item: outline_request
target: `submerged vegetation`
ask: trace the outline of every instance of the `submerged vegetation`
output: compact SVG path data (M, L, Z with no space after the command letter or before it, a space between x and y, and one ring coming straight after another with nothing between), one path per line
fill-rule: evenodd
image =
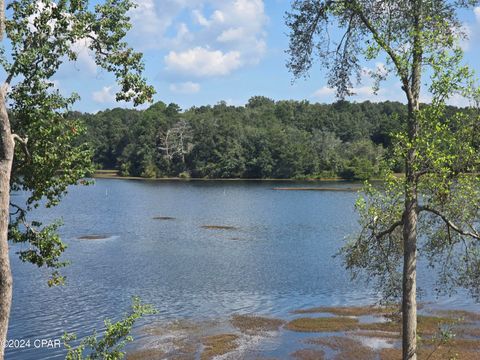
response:
M237 227L226 225L202 225L201 228L211 230L237 230Z
M164 324L150 324L143 330L145 343L139 344L139 349L128 354L127 359L199 359L206 360L219 358L226 359L276 359L279 353L282 359L288 358L304 360L315 359L355 360L396 359L401 358L401 322L397 306L374 307L369 305L360 307L319 307L293 311L289 322L276 318L270 318L253 315L233 315L229 320L196 322L180 321ZM418 318L419 328L419 359L477 359L480 354L480 335L475 335L475 330L480 330L480 313L453 310L445 311L425 310Z
M78 237L79 240L101 240L106 239L110 237L109 235L86 235Z
M202 342L204 347L204 351L203 351L201 356L201 360L206 360L214 358L212 357L223 355L237 348L239 346L235 343L238 339L238 336L234 334L222 334L218 335L214 335L210 336L204 338Z

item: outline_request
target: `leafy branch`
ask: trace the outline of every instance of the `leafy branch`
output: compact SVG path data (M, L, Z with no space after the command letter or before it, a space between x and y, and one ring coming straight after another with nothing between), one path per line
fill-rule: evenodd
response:
M133 338L130 334L135 322L143 316L158 313L152 305L142 303L139 297L133 297L133 302L130 313L125 315L123 319L117 322L113 323L108 319L104 320L105 326L105 331L100 338L95 330L93 334L81 340L80 344L72 347L71 342L77 339L76 333L65 333L62 338L67 351L66 360L115 360L124 359L125 353L123 350L127 343L132 342Z

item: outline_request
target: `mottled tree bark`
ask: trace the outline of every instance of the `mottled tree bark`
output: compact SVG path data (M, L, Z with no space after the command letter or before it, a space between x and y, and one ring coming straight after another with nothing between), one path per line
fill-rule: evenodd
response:
M10 193L10 179L14 153L14 140L11 131L6 105L6 85L0 89L0 360L4 360L4 346L7 334L12 297L12 277L9 259L8 234Z
M417 227L418 205L417 185L418 175L415 168L416 158L416 142L419 130L419 124L417 116L419 109L419 103L421 84L423 54L422 23L422 16L423 0L418 0L413 3L414 11L414 28L412 62L410 86L407 92L408 106L408 137L410 144L406 158L405 208L403 216L404 225L403 230L404 253L402 312L402 352L403 360L417 360L417 313L416 290L417 248Z
M5 31L5 4L4 0L0 0L0 40L3 40L4 35Z
M417 343L416 339L417 317L416 290L417 235L417 192L415 182L415 176L412 169L411 164L408 164L408 158L411 162L415 155L414 151L410 150L408 155L407 164L407 172L405 208L403 221L404 223L403 231L404 251L403 286L402 311L403 331L402 338L403 360L416 360Z

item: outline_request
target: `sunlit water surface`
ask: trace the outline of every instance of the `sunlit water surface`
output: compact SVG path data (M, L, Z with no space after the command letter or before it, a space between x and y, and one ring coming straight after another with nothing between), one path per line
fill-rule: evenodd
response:
M8 339L31 339L30 348L7 350L7 359L38 360L64 357L64 349L34 348L35 339L59 339L64 331L75 332L81 337L102 328L104 318L118 319L130 306L132 296L136 295L159 309L159 319L205 319L225 318L234 313L253 313L274 316L285 316L294 309L320 305L354 305L372 303L377 299L371 288L363 283L351 282L348 273L342 268L341 259L333 257L347 236L359 228L353 205L358 195L354 192L296 191L273 191L273 187L306 185L302 183L209 181L175 182L106 180L99 179L93 186L73 187L59 207L40 210L35 215L46 222L63 218L62 237L70 245L64 257L72 263L61 272L67 276L67 285L57 288L48 288L47 283L49 272L21 263L13 253L17 248L13 248L11 257L14 277L14 295ZM426 300L433 300L438 306L471 309L476 307L465 295L436 299L427 294ZM205 225L234 226L236 230L214 230L201 228ZM429 271L419 279L424 288L432 288ZM79 240L84 235L106 235L106 240ZM322 183L321 186L335 187L352 186L341 183ZM156 216L174 216L174 220L155 220Z

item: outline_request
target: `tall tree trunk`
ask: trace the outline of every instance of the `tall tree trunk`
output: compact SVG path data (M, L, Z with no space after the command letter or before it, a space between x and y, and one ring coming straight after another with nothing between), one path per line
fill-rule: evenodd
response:
M403 231L404 245L404 258L403 281L402 317L403 321L403 341L402 345L403 353L403 360L417 360L416 354L417 346L416 338L417 318L416 289L416 259L417 255L416 251L417 233L416 235L417 219L417 204L416 199L408 199L406 203L406 208L404 214L404 227Z
M402 312L402 326L403 332L402 340L403 360L417 360L417 315L416 292L417 243L417 209L418 205L417 188L417 178L414 167L416 155L415 145L408 150L406 161L405 207L403 215L404 224L403 229L404 255ZM414 92L416 96L408 102L408 138L413 143L418 134L418 128L417 111L419 110L418 93Z
M5 29L5 4L4 0L0 0L0 40L3 40Z
M12 300L12 287L13 283L9 259L8 238L9 211L10 197L10 180L14 151L14 140L11 133L10 124L6 107L6 88L5 86L0 89L0 360L4 360L4 346L7 334L10 311Z

